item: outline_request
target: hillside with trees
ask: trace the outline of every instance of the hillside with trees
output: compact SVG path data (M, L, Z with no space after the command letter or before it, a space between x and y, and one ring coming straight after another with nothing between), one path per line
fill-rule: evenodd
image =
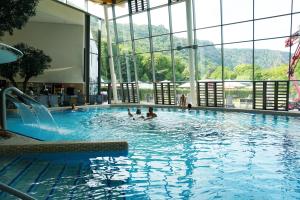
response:
M281 51L265 49L255 49L254 54L254 69L255 80L286 80L289 60L289 53ZM224 80L253 80L252 62L253 58L253 49L240 48L224 48ZM221 79L222 71L222 58L221 49L214 46L211 41L203 40L197 40L198 47L197 66L196 75L198 79ZM152 26L153 33L158 34L166 34L162 36L153 37L153 42L154 54L155 76L157 81L168 80L173 80L172 64L170 52L170 40L167 29L163 26ZM135 81L133 61L130 55L132 50L130 41L123 41L123 38L130 38L128 25L122 24L118 24L119 46L120 57L119 62L121 69L123 83L128 81L127 69L126 65L129 66L130 79ZM153 81L150 59L150 55L149 40L147 39L137 39L135 43L137 55L136 58L138 77L139 81ZM184 49L180 51L176 50L177 46L187 46L187 38L174 37L175 69L175 73L176 81L184 81L189 80L188 61L188 50ZM133 25L135 38L143 38L148 37L148 33L144 33L148 26L142 25ZM109 64L104 56L106 43L102 41L102 65ZM109 75L108 68L103 67L102 70L104 74ZM295 73L300 75L299 68ZM107 81L111 78L106 75ZM113 50L116 51L116 45Z

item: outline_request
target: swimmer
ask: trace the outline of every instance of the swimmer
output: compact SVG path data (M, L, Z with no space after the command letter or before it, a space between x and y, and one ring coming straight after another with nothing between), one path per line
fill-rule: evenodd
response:
M153 112L153 107L149 107L148 110L148 112L146 116L148 117L144 120L146 120L151 119L157 117L157 114Z
M130 108L128 108L128 115L129 117L133 117L133 115L130 111Z
M74 102L71 106L71 110L74 111L79 109L75 106Z

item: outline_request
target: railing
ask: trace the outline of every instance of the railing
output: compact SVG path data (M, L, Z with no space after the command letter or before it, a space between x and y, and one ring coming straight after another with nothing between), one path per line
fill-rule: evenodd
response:
M13 92L18 96L22 97L23 100L28 100L26 101L37 103L35 104L40 104L40 103L30 97L18 89L14 87L8 87L10 88L5 88L5 89L1 91L0 96L0 125L2 129L3 130L7 130L7 126L6 109L6 104L7 96L9 92ZM9 96L8 96L10 98L14 98Z
M32 197L27 194L20 191L9 186L5 184L0 182L0 190L2 190L2 191L10 194L23 200L36 200L36 199Z
M279 110L288 111L289 97L289 82L287 81L254 81L253 100L254 98L253 105L253 109L268 110Z

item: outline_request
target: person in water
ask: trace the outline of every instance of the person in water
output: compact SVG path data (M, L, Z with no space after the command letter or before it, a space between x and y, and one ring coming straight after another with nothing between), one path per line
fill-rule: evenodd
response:
M137 117L142 118L143 118L145 117L141 115L141 109L139 108L137 108L136 113ZM133 117L133 121L134 120L136 119L134 118L132 112L131 114L129 107L128 110L128 115L129 117Z
M79 109L75 106L74 102L71 106L71 110L74 111Z
M128 115L129 117L133 117L133 115L130 111L130 108L128 108Z
M146 116L147 118L145 119L151 119L157 117L157 114L153 112L153 107L149 107L148 110L148 112Z
M188 106L188 110L191 110L192 106L189 102Z

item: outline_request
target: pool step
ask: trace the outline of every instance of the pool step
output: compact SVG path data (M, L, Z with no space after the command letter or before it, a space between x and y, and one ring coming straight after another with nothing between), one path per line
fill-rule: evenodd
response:
M0 174L0 180L4 183L19 190L28 194L37 199L77 199L84 198L89 194L92 198L92 196L88 182L92 175L91 173L90 164L80 162L74 163L67 163L64 161L39 160L34 158L27 158L15 157L13 158L5 158L1 159ZM15 197L0 191L0 200L6 200L15 199Z

